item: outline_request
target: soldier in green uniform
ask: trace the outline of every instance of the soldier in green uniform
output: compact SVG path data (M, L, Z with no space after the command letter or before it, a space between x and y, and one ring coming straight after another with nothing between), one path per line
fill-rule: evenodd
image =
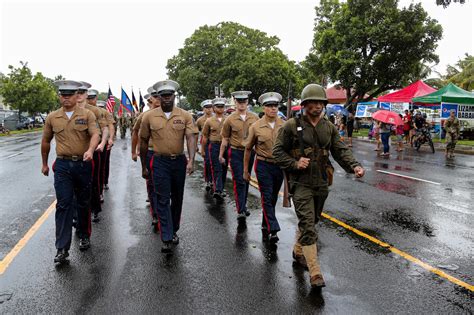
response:
M292 195L298 220L298 228L296 244L294 245L293 256L297 263L309 267L311 287L325 287L317 255L317 233L315 225L319 220L324 204L329 192L328 186L332 180L331 173L332 168L329 161L329 152L347 173L355 173L358 178L364 176L364 170L354 158L351 151L341 140L337 129L326 117L323 110L327 102L326 93L320 85L314 84L308 84L302 91L301 99L305 112L300 118L289 119L280 129L273 148L273 156L277 164L289 174L290 191Z
M126 135L126 133L128 126L128 120L125 113L120 117L119 118L119 124L121 136L121 139L124 139Z
M456 116L456 111L451 109L450 113L450 117L446 120L444 125L446 132L446 152L445 154L447 158L453 158L454 156L454 151L456 144L457 141L460 135L460 123L457 117Z

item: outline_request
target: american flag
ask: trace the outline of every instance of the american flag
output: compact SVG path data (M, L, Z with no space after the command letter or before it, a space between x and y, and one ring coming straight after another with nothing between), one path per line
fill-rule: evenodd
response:
M107 100L106 103L106 108L108 112L112 113L114 112L115 104L116 104L114 96L112 94L110 87L109 87Z

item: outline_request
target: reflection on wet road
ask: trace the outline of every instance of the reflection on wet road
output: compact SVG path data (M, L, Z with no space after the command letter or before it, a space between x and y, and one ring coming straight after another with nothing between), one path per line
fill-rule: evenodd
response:
M369 314L409 312L428 313L471 313L473 293L415 264L409 260L327 219L318 224L321 263L327 286L322 292L310 291L307 272L293 265L291 256L296 220L293 210L278 206L277 213L282 229L277 249L262 242L260 229L261 221L259 192L252 187L248 206L252 213L245 225L237 224L234 201L231 195L218 205L204 190L201 167L187 180L180 243L173 257L161 255L159 236L152 232L147 208L144 182L140 177L140 167L129 158L129 141L118 140L112 152L112 177L104 208L104 220L93 225L92 248L83 254L78 251L76 239L71 252L71 264L58 268L54 268L54 216L51 215L21 251L0 279L0 312L5 313L179 313L256 313L267 312L290 313L360 313ZM355 142L354 153L368 170L366 177L357 180L337 166L335 181L324 212L359 230L469 284L474 283L474 258L472 193L474 186L474 162L472 157L458 155L455 160L446 164L441 153L407 152L387 158L377 157L369 143ZM36 137L28 142L23 139L0 144L3 149L0 159L14 153L16 147L25 153L2 161L0 171L2 183L12 185L6 196L2 195L0 232L2 237L0 248L3 258L53 200L52 178L38 177L40 161L38 142ZM378 170L435 182L440 185L383 173ZM232 192L231 184L228 180L226 190ZM19 163L26 153L28 160ZM40 204L42 211L33 212Z

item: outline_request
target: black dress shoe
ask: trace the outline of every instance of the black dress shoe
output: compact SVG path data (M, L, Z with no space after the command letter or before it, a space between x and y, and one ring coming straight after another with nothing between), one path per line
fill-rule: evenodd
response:
M172 243L175 245L179 244L179 238L177 234L175 233L173 236Z
M98 213L94 213L93 215L92 222L99 222L100 220L99 214Z
M205 189L208 193L210 191L212 187L211 187L210 183L207 183Z
M57 253L54 259L54 262L57 263L62 263L66 261L66 259L69 255L68 250L64 249L58 249Z
M251 212L250 214L250 211L246 210L245 212L245 216L248 216L246 217L250 216Z
M167 241L169 242L164 242L162 246L161 251L163 253L172 253L172 245L171 241Z
M79 245L79 249L82 251L86 250L90 248L90 239L88 238L82 238L81 240L80 238Z
M223 193L221 192L216 191L213 195L213 199L214 198L219 201L223 201L224 199Z
M275 244L279 241L279 237L278 237L276 232L272 232L269 236L268 239L270 243Z

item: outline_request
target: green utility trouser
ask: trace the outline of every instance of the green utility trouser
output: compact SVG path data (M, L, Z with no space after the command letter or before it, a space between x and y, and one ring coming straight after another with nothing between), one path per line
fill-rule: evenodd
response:
M293 195L293 200L295 207L296 214L298 218L298 227L300 232L299 243L303 246L307 246L315 244L318 238L316 228L316 224L319 220L326 200L328 196L328 192L327 188L312 188L301 185L296 185Z
M452 133L448 132L447 134L446 132L446 148L449 152L453 152L455 148L458 137L456 133Z

